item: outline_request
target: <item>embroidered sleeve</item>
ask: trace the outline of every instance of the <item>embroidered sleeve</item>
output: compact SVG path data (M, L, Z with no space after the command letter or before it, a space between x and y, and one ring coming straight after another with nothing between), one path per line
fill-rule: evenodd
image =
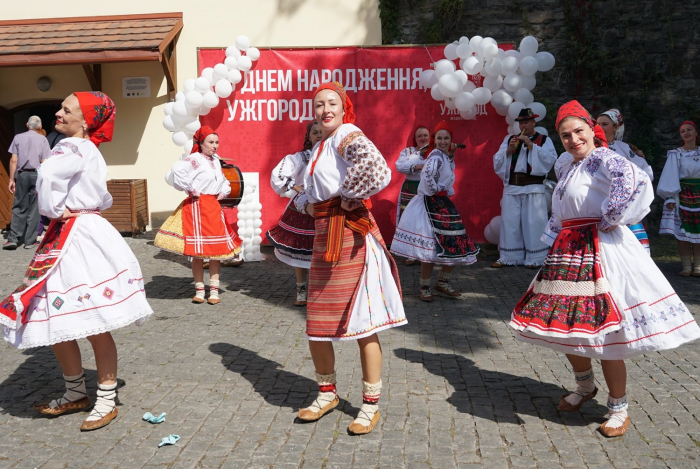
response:
M401 152L395 166L397 171L403 174L413 174L413 166L410 162L410 157L413 151L413 148L404 148Z
M285 156L272 171L270 182L273 189L277 194L282 194L292 189L296 183L296 179L299 173L305 170L306 166L303 161L303 151L295 154Z
M183 191L189 194L196 194L192 184L194 180L196 173L200 166L200 163L195 156L188 156L183 160L175 164L172 169L173 179L173 186L178 190Z
M347 198L356 199L366 199L384 189L389 183L391 179L391 173L384 158L372 142L361 131L354 131L347 135L341 142L338 148L339 154L350 166L347 171L345 178L341 185L341 195Z
M595 180L604 184L609 181L609 197L603 201L601 208L603 217L600 227L607 228L614 225L623 225L639 222L650 211L649 207L653 198L653 193L648 177L640 168L614 153L614 155L592 156L588 159L589 166L597 167L600 173Z
M37 176L36 188L39 210L41 214L50 218L58 218L63 214L70 189L74 184L73 180L79 178L87 162L76 145L69 142L62 142L53 149L58 151L54 153L40 165Z
M441 174L441 170L443 163L439 150L433 150L427 159L420 178L425 181L426 189L433 195L446 189L445 186L439 183Z
M680 164L678 151L673 150L668 152L667 159L660 177L657 189L657 194L666 200L666 203L675 202L676 197L680 190L680 179L679 168Z

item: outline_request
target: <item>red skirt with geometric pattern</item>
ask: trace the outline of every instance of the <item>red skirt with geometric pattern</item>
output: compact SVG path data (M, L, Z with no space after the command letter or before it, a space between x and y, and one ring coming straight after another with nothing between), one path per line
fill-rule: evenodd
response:
M293 198L287 206L278 223L266 233L269 241L275 248L295 254L308 255L312 256L315 232L315 218L306 213L303 213L297 210Z

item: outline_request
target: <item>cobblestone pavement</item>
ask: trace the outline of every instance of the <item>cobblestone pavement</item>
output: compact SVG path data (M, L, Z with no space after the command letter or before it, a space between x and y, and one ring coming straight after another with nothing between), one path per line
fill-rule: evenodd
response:
M631 427L625 437L607 440L596 431L604 418L607 390L598 364L594 365L601 392L577 414L559 413L555 407L565 387L572 386L573 378L563 355L515 341L507 323L512 308L535 273L523 268L493 269L483 260L470 267L457 269L455 283L465 294L457 300L440 297L430 304L418 300L419 268L400 265L409 325L379 334L385 352L380 424L371 435L349 436L346 430L361 404L361 367L355 341L336 345L341 406L315 424L295 423L295 413L315 392L314 374L304 334L304 309L294 307L294 274L266 251L268 260L222 271L222 304L194 306L188 299L194 294L188 265L182 257L160 252L147 237L127 240L141 262L154 317L142 327L132 326L114 332L120 353L119 418L104 429L89 433L78 432L85 413L49 419L39 416L30 405L63 394L61 373L48 347L20 352L3 343L0 347L0 468L9 467L186 467L315 468L592 467L643 468L700 466L700 342L673 351L650 354L628 362ZM4 297L19 283L32 253L23 249L12 252L0 251L0 293ZM700 279L677 277L675 263L661 263L662 269L695 315L700 314ZM95 393L95 362L88 342L80 340L91 396ZM165 423L152 425L140 420L145 411L168 414ZM182 436L175 446L156 447L162 438L172 433Z

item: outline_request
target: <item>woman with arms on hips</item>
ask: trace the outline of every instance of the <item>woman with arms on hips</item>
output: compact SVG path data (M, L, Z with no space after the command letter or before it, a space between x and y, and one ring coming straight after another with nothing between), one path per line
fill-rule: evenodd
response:
M621 114L619 110L614 108L600 114L597 119L597 122L603 130L610 150L614 151L642 169L649 177L652 182L654 178L653 170L644 157L644 153L637 148L622 141L623 140L625 125ZM638 223L628 224L629 227L646 250L649 255L650 253L649 239L641 219Z
M154 244L162 249L192 257L192 269L195 285L195 295L192 299L192 303L201 304L205 302L205 294L203 261L209 258L210 290L208 304L220 304L219 289L220 260L231 258L241 251L242 242L226 221L222 208L218 201L228 196L231 190L229 182L223 174L218 156L216 152L219 146L219 137L209 126L202 126L194 135L194 144L190 155L173 166L172 175L173 186L177 189L185 192L189 195L159 229Z
M340 83L323 83L314 94L313 102L316 119L321 126L322 140L315 148L304 177L304 190L308 197L306 201L297 199L299 209L304 207L315 219L316 232L310 270L306 330L320 392L311 405L299 411L298 418L305 421L315 421L337 406L339 401L336 389L335 357L332 341L357 340L360 350L362 373L363 403L357 417L347 429L354 434L370 433L379 420L378 404L381 388L382 351L376 332L406 324L397 268L383 241L369 207L369 197L384 189L390 183L391 173L383 157L371 141L354 124L353 104Z
M572 160L559 167L558 182L553 195L551 226L557 236L540 271L513 311L510 326L519 331L517 339L565 353L575 373L576 391L561 397L558 409L572 413L597 394L591 363L592 358L600 359L609 394L607 402L610 417L599 429L607 437L623 435L627 430L630 422L627 412L625 360L649 352L674 348L700 337L700 331L692 315L629 229L620 226L640 219L648 213L653 194L650 179L640 168L604 146L596 147L595 136L605 137L603 132L579 102L571 101L560 108L556 120L557 131L566 150L572 155Z
M405 175L405 179L400 190L399 198L397 208L396 226L398 226L402 214L409 202L417 193L420 181L421 171L423 169L430 141L430 133L426 126L418 125L412 133L413 145L402 150L395 166L397 171ZM414 259L406 258L405 265L413 265L418 262Z
M282 262L295 268L297 291L295 306L306 306L308 292L307 279L312 257L315 228L315 219L305 211L296 208L297 203L303 207L307 197L303 189L303 177L312 154L312 150L321 137L321 127L315 121L307 126L303 150L294 154L285 156L273 170L271 176L271 186L276 193L282 195L291 191L295 194L288 204L279 222L267 234L267 238L274 247L276 257Z
M93 430L109 424L117 415L115 404L117 381L117 350L110 331L146 318L153 313L145 297L143 277L138 261L120 235L111 224L100 216L100 212L111 207L112 199L106 187L107 166L98 148L98 144L111 141L116 110L110 98L99 92L78 92L67 96L57 114L56 129L67 136L52 149L52 156L43 162L38 172L36 187L40 213L52 220L42 241L29 266L23 284L0 305L4 339L14 346L22 349L50 345L63 372L67 391L61 398L34 407L41 413L54 416L88 409L91 404L87 395L80 349L75 339L87 338L93 348L97 370L97 399L91 412L82 424L81 431Z
M452 131L444 120L436 126L434 137L435 141L423 168L417 194L408 205L398 225L391 246L391 253L421 261L420 292L421 301L433 301L430 286L434 263L442 266L435 288L439 292L451 297L459 297L460 293L451 286L449 279L453 270L456 265L469 265L475 263L479 249L471 240L466 232L460 215L450 198L454 193L455 169L454 154L456 144L452 143Z
M657 187L657 194L665 199L664 208L661 222L660 233L674 235L678 241L682 267L678 275L700 277L700 150L698 146L698 135L696 125L691 121L684 121L679 130L683 145L676 149L668 152L666 162Z

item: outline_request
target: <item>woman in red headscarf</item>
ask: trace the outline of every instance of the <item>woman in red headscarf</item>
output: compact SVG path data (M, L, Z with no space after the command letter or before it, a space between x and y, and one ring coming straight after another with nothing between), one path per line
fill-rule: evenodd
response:
M426 126L418 125L414 130L412 134L412 139L413 145L402 150L396 163L396 167L397 171L405 175L405 179L400 191L397 207L396 225L398 226L402 213L410 201L417 193L418 187L421 177L421 170L423 169L430 142L430 132ZM413 265L419 263L414 259L406 258L405 265Z
M624 225L644 218L654 197L649 176L635 164L595 141L597 124L577 101L572 101L561 107L556 120L556 127L562 142L571 159L557 167L559 181L554 191L550 227L557 234L543 266L513 311L510 326L518 330L518 339L565 353L575 373L576 391L562 396L558 407L560 411L574 412L597 394L591 363L592 358L600 359L609 394L608 401L609 418L599 429L607 437L623 435L628 427L625 359L649 352L674 348L700 337L700 331L692 315L631 231Z
M220 304L219 289L219 276L222 259L231 258L241 251L242 242L226 221L219 200L227 197L231 191L229 182L222 172L219 156L215 153L219 146L219 137L209 126L202 126L193 137L194 144L190 155L172 166L172 184L176 189L186 192L188 196L159 229L153 244L162 249L192 257L192 269L196 290L192 302L198 304L204 303L205 299L204 271L203 266L204 259L209 259L210 293L207 302L211 304Z
M661 234L669 234L675 236L678 242L682 268L678 275L700 277L700 148L698 148L698 134L695 123L691 121L684 121L679 130L683 142L682 146L669 152L657 189L657 194L665 199L660 231Z
M357 417L347 429L354 434L370 433L379 420L378 404L381 388L382 354L377 332L406 324L397 268L383 241L369 207L369 197L384 189L390 182L391 174L385 160L372 142L353 123L355 119L352 102L339 82L321 84L314 94L313 102L316 119L321 128L322 140L316 145L304 176L304 189L307 199L299 200L297 206L315 217L315 235L309 278L306 330L319 388L318 396L309 407L300 410L298 417L306 421L315 421L338 405L334 351L332 341L358 340L362 365L363 403Z
M460 215L450 198L455 193L453 188L455 180L454 169L454 152L457 146L452 141L452 131L447 122L443 121L435 127L434 140L422 171L416 197L413 198L406 208L404 215L398 225L391 246L391 253L421 261L420 294L421 301L429 302L433 300L430 286L434 263L442 266L435 288L439 292L451 297L459 297L460 293L451 286L449 279L453 270L456 265L469 265L475 262L479 249L471 240L467 234Z
M106 185L107 167L98 147L100 143L111 142L115 117L115 106L109 97L99 92L80 92L67 96L57 114L56 129L67 136L53 148L51 155L39 168L36 187L40 213L52 221L28 268L23 285L0 304L0 321L3 325L4 339L20 349L50 345L63 372L67 391L62 397L34 407L41 413L56 416L90 408L91 402L87 395L80 351L76 339L87 338L93 347L97 369L97 399L91 412L82 424L81 430L86 431L103 427L117 416L115 404L117 380L117 348L109 331L146 319L152 312L144 293L143 277L137 260L128 246L113 226L99 215L113 204Z

